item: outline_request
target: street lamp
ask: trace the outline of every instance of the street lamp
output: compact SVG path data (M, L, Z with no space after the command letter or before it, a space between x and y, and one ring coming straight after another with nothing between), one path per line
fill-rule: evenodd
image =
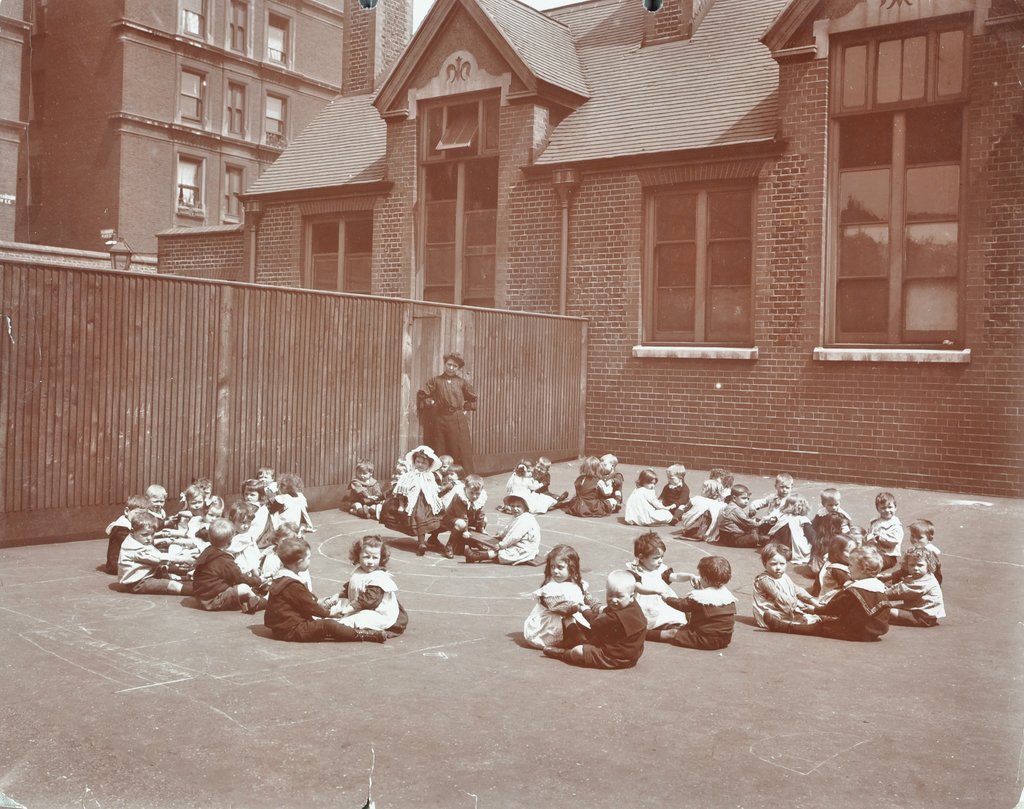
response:
M108 242L108 250L110 254L112 269L116 271L128 271L130 267L133 252L125 240L121 237L118 237L114 240Z

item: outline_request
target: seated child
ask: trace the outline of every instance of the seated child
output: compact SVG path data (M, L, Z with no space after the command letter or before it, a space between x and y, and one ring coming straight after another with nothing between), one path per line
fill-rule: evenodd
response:
M459 496L465 496L465 484L462 479L465 473L464 468L460 465L452 463L448 468L445 479L445 485L441 488L445 489L443 495L439 488L439 494L443 507L446 508L454 497Z
M542 484L533 477L532 464L527 460L521 460L515 467L506 484L506 494L520 496L527 505L527 510L535 514L541 514L546 513L557 503L557 499L547 494L539 493Z
M223 517L225 508L223 499L218 496L212 496L204 514L195 516L190 519L186 531L189 537L193 538L196 550L201 553L209 543L206 540L209 527L213 520Z
M858 542L846 535L838 535L831 540L826 560L820 569L816 583L816 590L813 594L819 599L819 603L825 603L846 585L851 579L849 569L849 554L858 547Z
M548 457L541 456L533 466L533 477L542 485L537 490L538 493L548 495L555 498L557 502L561 503L567 500L569 496L569 492L563 492L556 494L550 490L551 480L551 471L552 462Z
M404 511L405 505L405 498L395 493L395 487L399 478L410 470L403 457L396 461L390 481L383 488L383 498L377 516L378 521L386 527L408 534L408 521Z
M242 498L243 502L252 504L257 507L266 503L267 497L265 486L257 479L249 479L243 482L242 489Z
M455 554L464 555L467 538L472 531L483 533L487 525L487 518L484 512L487 496L481 476L472 474L467 477L464 485L459 490L453 490L453 495L442 516L440 529L435 535L448 531L449 535L444 546L444 554L446 558L454 558Z
M756 513L768 508L768 512L761 520L761 533L767 536L767 532L779 517L779 510L782 504L792 491L794 483L793 476L784 472L778 474L775 479L775 490L773 494L757 499L751 503L751 509Z
M852 524L852 517L841 507L841 492L837 489L833 487L829 487L822 490L820 494L820 506L812 520L812 524L817 532L819 529L819 522L828 516L837 514L844 518L847 524Z
M636 580L627 570L615 570L608 575L606 583L606 605L579 610L589 625L589 629L578 623L571 623L565 626L561 647L549 646L543 650L544 655L578 666L601 669L623 669L635 666L643 652L648 623L635 599Z
M125 539L131 532L131 522L128 515L133 511L140 509L148 509L150 504L149 498L144 495L131 495L127 500L126 506L121 515L107 526L105 532L108 537L106 560L103 571L111 575L118 575L118 561L120 549Z
M547 555L542 587L532 593L538 599L524 623L523 635L527 643L538 649L559 645L563 638L563 622L575 620L578 610L588 604L597 604L588 596L588 587L581 577L579 555L570 545L561 544L554 547Z
M885 570L898 566L902 550L902 543L904 536L904 530L902 524L896 515L897 507L895 498L890 492L880 492L875 499L875 506L879 516L871 521L864 544L875 547L882 557Z
M778 508L778 518L768 531L768 538L770 542L783 545L790 549L790 562L794 564L806 564L810 561L812 547L817 540L807 514L810 509L807 501L802 495L790 494Z
M935 524L929 519L916 519L907 526L907 530L910 535L910 548L926 548L935 554L935 570L933 574L937 583L942 584L942 553L932 541L935 537ZM893 577L893 581L898 581L899 577Z
M764 618L770 630L820 636L836 639L862 642L877 641L888 631L890 610L883 583L876 578L882 567L882 557L874 547L868 546L854 549L850 554L850 572L852 580L848 583L826 603L816 606L813 610L814 624L779 616L775 613L766 612Z
M615 455L608 453L600 457L600 475L605 484L605 490L614 500L613 511L617 512L622 509L623 499L624 478L623 474L617 471L618 460Z
M726 586L731 577L731 566L726 558L719 556L705 556L698 563L698 577L693 583L695 589L685 598L673 597L667 594L663 596L669 606L688 615L689 621L685 627L661 629L647 635L647 639L669 642L682 647L704 650L722 650L731 642L736 613L736 599Z
M669 466L666 470L666 483L659 496L659 500L674 514L672 524L677 523L690 501L690 493L687 485L684 480L686 472L685 466L680 462Z
M322 606L299 575L308 571L311 553L308 542L300 536L282 538L277 550L283 566L272 585L264 618L264 625L272 631L275 638L292 642L339 641L360 641L383 642L388 638L384 630L356 629L329 618L329 610Z
M275 495L278 491L278 485L276 479L276 472L273 468L267 467L260 467L257 471L256 479L264 488L267 497Z
M709 479L702 486L701 494L691 497L689 506L679 515L678 530L672 533L682 539L713 542L717 541L718 521L725 504L722 500L723 492L721 485L718 481Z
M263 584L263 589L268 590L272 583L284 566L277 552L278 547L283 539L298 537L300 533L295 525L289 523L285 523L275 531L273 544L264 550L259 571L259 577ZM308 569L298 574L300 579L306 583L308 588L312 589L312 581Z
M192 558L159 551L152 543L161 520L150 510L137 509L128 515L131 525L131 532L124 540L120 548L118 562L119 582L128 592L144 594L173 594L190 595L193 583L181 580L181 573L192 566ZM172 570L180 571L176 575ZM168 578L173 574L177 578Z
M398 587L387 569L390 553L382 537L375 535L367 535L355 541L350 550L350 561L357 566L348 580L337 594L324 600L323 604L330 612L331 617L346 626L359 630L387 631L390 637L402 634L408 623L408 617L398 599Z
M158 484L151 484L147 488L145 493L150 503L149 509L159 520L158 531L166 527L167 517L165 507L167 496L167 492L165 488Z
M708 479L717 480L722 486L723 492L728 493L731 489L735 481L735 475L727 469L722 467L712 467L708 474Z
M232 555L236 563L244 574L256 574L260 568L261 554L253 531L254 518L258 511L257 507L252 504L237 500L228 510L227 519L231 521L235 528L235 535L226 550Z
M912 545L904 555L901 564L903 575L900 582L886 589L885 596L891 602L902 602L903 608L891 607L889 621L893 624L920 627L932 627L937 625L940 618L946 617L941 586L934 574L938 560L933 552L921 545Z
M601 517L614 512L615 499L607 484L602 484L600 460L594 456L588 456L581 462L580 473L574 483L575 495L567 504L565 508L568 513L580 517Z
M672 521L673 514L656 496L654 490L658 480L656 473L651 469L642 469L639 474L636 483L636 487L627 500L624 512L624 520L626 524L644 526L667 524Z
M758 522L750 506L751 490L743 484L734 484L718 519L718 543L724 546L746 548L758 547L765 542L758 533Z
M811 543L811 550L809 566L812 573L817 574L824 563L829 548L836 537L848 538L850 524L843 512L834 512L823 515L819 515L814 518L811 527L813 534L808 536Z
M633 542L634 559L626 565L626 570L636 578L637 585L635 598L646 618L648 631L672 627L677 628L688 623L686 614L674 609L663 599L664 595L675 598L676 594L670 587L671 583L684 580L692 581L695 577L690 574L675 572L664 563L665 544L656 532L650 531L638 536Z
M765 571L755 577L753 589L753 614L758 626L764 628L771 628L767 623L766 616L770 614L793 621L806 623L816 619L809 618L808 613L818 602L803 588L793 582L786 572L789 549L781 544L769 543L762 548L760 556Z
M222 518L214 521L209 527L208 536L209 545L196 560L193 576L193 595L198 599L204 610L210 611L229 610L241 610L251 615L265 606L266 602L256 591L262 587L260 577L250 574L243 574L231 555L226 549L234 536L234 525L228 520Z
M360 460L355 466L355 477L350 481L349 488L345 501L348 510L351 514L363 518L376 518L383 498L383 493L381 485L374 476L375 469L373 463L368 460Z
M505 511L514 517L510 524L492 541L476 536L466 538L464 556L467 563L490 561L508 565L534 564L540 548L540 528L535 517L528 512L525 500L517 495L509 495L504 498Z
M312 532L316 530L309 515L307 500L302 491L303 487L303 481L297 474L291 473L282 474L279 484L279 494L271 498L268 504L272 521L275 528L285 523L292 523L298 526L301 531Z

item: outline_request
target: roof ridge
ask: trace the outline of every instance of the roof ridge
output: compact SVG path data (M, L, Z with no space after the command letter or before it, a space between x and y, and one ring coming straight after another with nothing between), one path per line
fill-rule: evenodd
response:
M505 2L519 6L546 20L562 27L569 31L569 26L560 20L550 16L542 10L535 8L520 0L489 0L492 2ZM475 0L480 7L487 13L483 2L479 2L479 0ZM486 3L488 0L484 0Z
M609 4L607 5L617 4L621 0L576 0L576 2L568 3L547 9L546 12L560 12L566 10L574 10L582 6L590 5ZM561 21L556 19L557 23Z

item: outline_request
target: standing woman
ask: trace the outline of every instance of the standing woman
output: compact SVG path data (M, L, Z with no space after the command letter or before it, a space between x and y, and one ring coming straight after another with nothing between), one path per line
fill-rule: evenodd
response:
M467 474L473 472L473 453L465 411L476 410L477 397L470 383L461 377L458 372L466 365L460 353L452 352L444 355L444 372L428 381L425 388L425 405L433 408L435 415L434 431L435 449L438 453L451 455L455 463L462 466Z

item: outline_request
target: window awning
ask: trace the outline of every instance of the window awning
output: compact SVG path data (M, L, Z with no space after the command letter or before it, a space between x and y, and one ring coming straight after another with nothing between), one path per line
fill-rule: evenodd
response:
M473 115L465 115L449 116L454 120L450 120L441 138L436 147L437 150L457 149L471 146L478 130L478 117L474 106Z

